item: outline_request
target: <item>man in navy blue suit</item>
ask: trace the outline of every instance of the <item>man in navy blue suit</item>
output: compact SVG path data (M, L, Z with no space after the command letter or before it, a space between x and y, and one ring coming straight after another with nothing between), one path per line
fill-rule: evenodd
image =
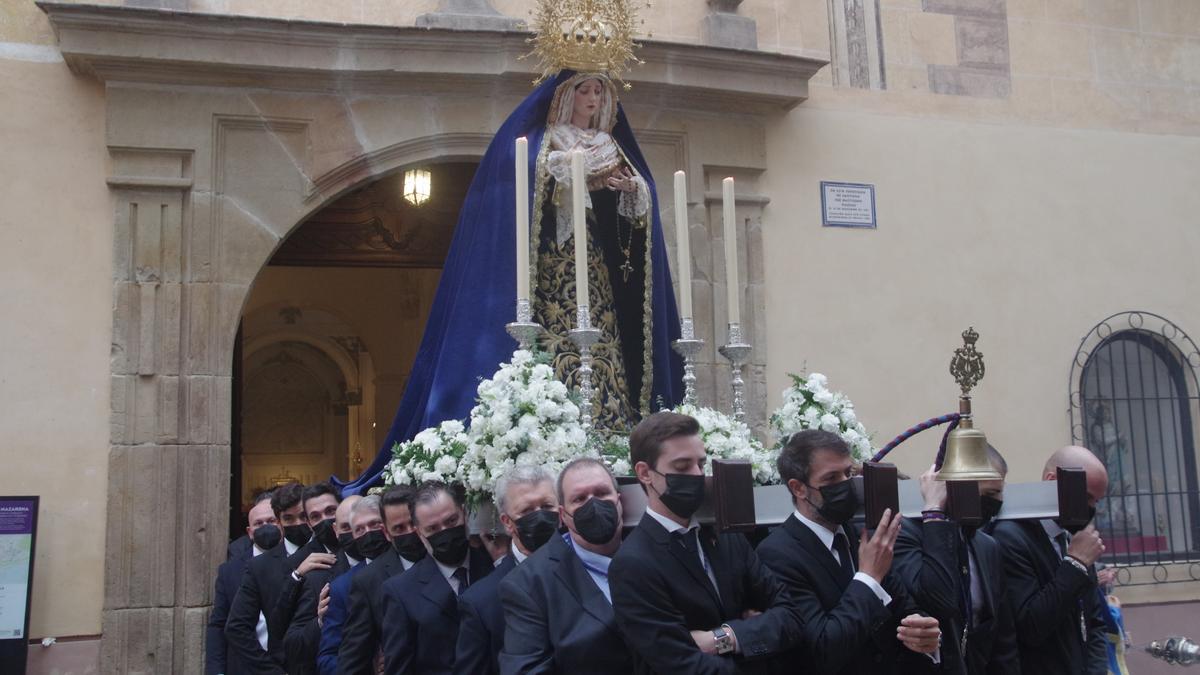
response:
M499 587L506 631L498 663L503 675L562 673L578 675L632 672L632 659L615 621L607 572L613 556L621 546L622 509L617 484L607 466L597 459L584 457L572 461L562 468L557 481L559 515L569 531L562 536L555 536L506 577Z
M231 558L219 566L215 587L214 600L206 635L206 675L236 675L250 672L227 643L224 633L230 607L240 585L246 567L252 557L256 557L278 546L283 537L270 503L271 492L263 492L256 496L254 504L247 515L248 523L246 530L252 548L244 555Z
M454 671L463 675L499 674L498 657L503 644L504 632L504 614L499 595L501 580L555 535L559 524L558 503L555 493L553 476L541 466L520 466L514 468L496 482L496 505L502 524L512 541L511 553L499 562L494 572L467 590L459 600L460 623Z
M329 583L328 602L323 612L318 609L318 624L320 628L320 638L317 664L320 675L335 675L339 672L338 663L338 651L348 613L348 599L353 578L376 560L391 550L391 546L384 532L384 522L380 506L380 498L374 494L361 499L353 505L349 519L354 538L353 547L363 561Z
M414 498L413 521L421 538L430 554L406 572L387 581L382 587L384 612L383 647L386 673L390 675L448 675L453 669L458 631L458 598L472 585L494 570L492 559L485 550L470 547L466 525L466 515L461 494L440 481L428 481L419 487Z
M338 648L338 668L342 675L375 675L377 658L380 653L383 615L381 587L386 581L412 567L428 554L412 523L411 516L415 486L397 484L383 493L380 500L385 533L390 543L390 550L375 558L369 567L351 580L348 601L348 617L343 625L341 642Z

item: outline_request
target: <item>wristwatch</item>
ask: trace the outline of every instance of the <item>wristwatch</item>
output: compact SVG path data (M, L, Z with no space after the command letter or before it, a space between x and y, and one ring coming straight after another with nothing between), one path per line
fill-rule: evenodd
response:
M734 645L731 630L727 624L723 624L712 631L715 640L715 644L718 654L726 654L734 650Z

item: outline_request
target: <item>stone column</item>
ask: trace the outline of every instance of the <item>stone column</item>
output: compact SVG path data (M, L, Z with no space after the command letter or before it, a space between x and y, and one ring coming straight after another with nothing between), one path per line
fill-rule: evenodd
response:
M753 18L737 15L737 9L743 0L708 0L710 12L702 21L702 35L705 42L714 46L753 50L757 50L757 33L756 22Z
M513 31L521 29L522 21L502 14L493 8L488 0L441 0L437 11L417 16L416 23L417 27L458 30L493 31Z

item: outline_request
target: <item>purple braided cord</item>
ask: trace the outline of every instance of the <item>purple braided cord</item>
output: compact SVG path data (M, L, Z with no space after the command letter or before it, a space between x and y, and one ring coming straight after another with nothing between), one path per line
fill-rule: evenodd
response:
M910 428L895 438L873 456L871 461L876 462L880 461L894 448L909 438L921 432L934 427L949 423L950 425L946 430L941 441L935 463L937 470L941 467L944 457L949 433L958 426L961 417L960 413L951 413L924 421Z

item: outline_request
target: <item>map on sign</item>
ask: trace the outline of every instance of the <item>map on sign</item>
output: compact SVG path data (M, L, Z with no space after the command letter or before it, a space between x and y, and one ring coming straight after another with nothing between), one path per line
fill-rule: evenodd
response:
M23 638L27 600L32 534L0 535L0 639Z

